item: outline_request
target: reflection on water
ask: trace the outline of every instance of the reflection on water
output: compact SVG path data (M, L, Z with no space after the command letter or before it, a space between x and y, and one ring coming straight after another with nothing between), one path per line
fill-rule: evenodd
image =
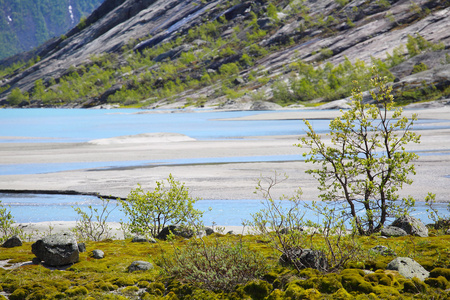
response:
M73 207L78 207L87 212L89 211L88 206L101 210L102 201L95 196L71 195L25 194L10 194L0 193L0 200L4 206L8 206L16 222L24 223L33 222L58 221L75 221L79 218ZM264 208L260 200L201 200L195 203L195 208L204 211L203 223L208 226L214 223L218 225L239 226L245 220L249 220L253 214ZM416 202L415 210L412 215L420 219L426 224L432 222L428 217L427 208L424 202ZM119 208L115 208L107 220L113 222L126 221L125 215ZM436 209L444 215L448 215L447 207L447 203L435 203ZM305 210L305 217L313 221L317 221L317 216ZM114 208L117 201L111 200L109 208ZM286 207L290 203L286 201Z

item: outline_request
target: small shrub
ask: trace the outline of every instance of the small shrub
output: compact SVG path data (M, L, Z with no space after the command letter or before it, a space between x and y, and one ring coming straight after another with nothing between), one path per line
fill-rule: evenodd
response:
M109 206L110 204L110 200L101 198L102 202L102 206L100 212L97 208L93 208L90 204L88 207L89 212L84 212L81 208L77 207L73 207L75 211L81 218L80 220L77 220L75 228L73 230L77 236L78 239L86 241L99 241L111 238L113 237L112 232L111 234L112 229L107 222L108 218L112 211L117 208L118 204L116 203L112 210Z
M4 242L6 240L12 236L17 235L23 235L23 230L20 229L12 225L15 223L14 218L11 213L9 209L3 205L1 201L0 202L0 243Z
M201 239L190 241L183 249L174 249L174 253L170 255L162 255L160 262L161 266L168 275L172 276L185 283L200 284L206 289L213 290L232 291L237 284L243 284L251 280L261 277L267 270L267 263L262 255L251 250L241 242L235 244L231 242L224 242L217 240L210 242Z
M202 215L202 212L193 208L193 204L199 199L192 198L189 194L189 189L184 186L184 183L175 180L171 174L167 180L169 187L166 189L164 181L157 181L155 190L146 192L139 186L137 189L132 190L126 200L119 200L123 208L123 210L130 220L129 228L132 232L144 234L149 233L155 238L166 225L183 225L198 226L201 222L199 221Z
M412 74L418 73L428 70L428 66L425 63L421 62L420 64L414 65L413 69L411 73Z

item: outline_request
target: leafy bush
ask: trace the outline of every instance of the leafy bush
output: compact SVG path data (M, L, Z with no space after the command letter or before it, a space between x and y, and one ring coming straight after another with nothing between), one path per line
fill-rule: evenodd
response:
M23 234L23 230L12 225L15 223L14 218L11 213L10 210L3 205L1 201L0 202L0 243L3 242L12 236L17 235L21 235Z
M371 95L376 104L364 104L362 100L362 94L358 89L353 92L352 108L330 122L330 134L332 146L326 145L314 130L309 122L305 121L308 128L307 137L302 138L299 147L310 147L310 152L303 155L310 155L306 161L321 165L321 169L311 169L306 172L312 174L319 182L320 197L323 201L343 203L344 218L350 218L359 233L363 235L368 235L380 231L388 218L406 214L416 201L410 197L399 200L397 192L405 184L411 184L412 180L407 178L410 173L414 174L414 165L410 163L418 157L415 153L406 151L404 146L410 142L419 143L420 136L410 130L417 118L415 114L410 120L402 115L402 108L394 109L393 98L391 94L391 87L386 86L386 78L375 77L372 81L378 92L371 91ZM392 110L392 117L387 113Z
M125 213L128 217L130 221L129 227L132 232L144 234L150 233L152 237L156 237L166 225L175 225L196 226L200 224L200 219L202 216L202 212L193 208L193 204L199 199L192 198L189 194L189 190L183 185L185 184L175 180L170 173L167 182L170 186L166 188L164 181L157 181L155 190L146 192L140 186L130 192L126 200L119 200Z
M284 181L287 177L280 179L277 173L274 177L264 178L265 184L260 180L256 189L262 193L264 208L252 215L252 220L245 223L269 242L270 246L282 254L293 267L299 271L310 266L303 265L298 258L298 253L295 249L309 249L321 251L326 258L326 263L320 263L320 271L326 271L335 270L341 267L348 261L359 257L360 247L356 242L354 235L348 235L344 223L345 219L339 209L315 203L310 204L300 200L301 190L297 191L296 195L290 198L283 196L277 202L272 195L272 191L276 186ZM318 216L319 222L314 222L305 218L305 214L308 210L313 212ZM315 236L322 237L322 241L315 239Z
M74 207L75 212L82 218L77 220L75 228L73 230L76 234L79 239L87 241L99 241L111 238L113 237L111 231L112 229L107 223L108 218L112 211L117 208L118 204L116 203L112 209L109 208L110 200L108 199L101 198L102 202L102 207L100 211L96 208L93 208L90 204L88 207L89 212L85 212L79 207Z
M174 253L169 255L163 254L160 261L161 266L167 274L185 283L198 284L207 289L215 291L224 291L228 292L233 290L237 284L243 284L254 279L260 278L267 270L267 263L262 255L251 250L246 245L241 242L236 243L219 241L218 239L211 241L206 241L202 239L196 239L190 241L184 248L174 248Z

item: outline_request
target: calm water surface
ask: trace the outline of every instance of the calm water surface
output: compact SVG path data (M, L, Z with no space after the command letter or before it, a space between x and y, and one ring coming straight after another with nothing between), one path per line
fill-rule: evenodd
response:
M84 212L89 212L88 205L101 211L102 207L102 201L96 197L92 196L74 195L23 194L0 194L0 198L3 205L8 205L11 212L16 222L26 223L31 222L58 221L77 221L79 218L73 207L80 207ZM243 220L251 220L251 215L259 211L263 206L260 200L201 200L195 203L195 208L204 211L204 215L203 220L204 224L209 226L213 224L235 226L241 225ZM424 202L416 202L415 211L411 214L420 219L426 224L432 222L428 217L427 208ZM125 214L119 208L115 208L112 212L108 220L118 222L122 220L127 221ZM436 203L435 207L445 215L449 215L446 203ZM306 212L306 217L311 220L318 221L317 216L310 213ZM113 208L116 200L111 200L109 207ZM286 207L290 203L286 201Z

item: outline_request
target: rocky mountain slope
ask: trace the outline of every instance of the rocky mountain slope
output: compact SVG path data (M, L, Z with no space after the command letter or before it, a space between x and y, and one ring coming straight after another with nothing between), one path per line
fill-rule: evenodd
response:
M38 1L30 0L0 0L0 59L25 51L28 51L42 44L51 38L64 34L70 29L76 26L79 22L82 16L86 17L96 8L101 4L102 0L42 0Z
M233 2L228 0L194 1L168 0L107 0L89 16L84 25L75 27L63 38L52 40L32 53L41 57L40 61L30 60L27 64L6 68L0 74L2 81L0 98L2 105L88 107L109 103L113 104L152 107L173 107L206 106L255 109L265 109L257 104L263 99L283 105L288 105L327 101L348 97L355 79L365 89L370 88L371 66L377 66L378 71L392 80L398 100L405 102L442 99L449 97L450 67L450 0L379 0L375 1L355 0L293 0ZM17 57L0 62L4 66L11 65Z

